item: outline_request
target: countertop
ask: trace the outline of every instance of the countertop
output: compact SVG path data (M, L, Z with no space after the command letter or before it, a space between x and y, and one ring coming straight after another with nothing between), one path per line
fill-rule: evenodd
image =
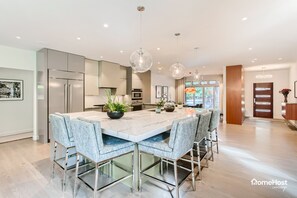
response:
M105 113L93 111L85 112L69 113L71 119L75 118L80 117L87 119L101 122L102 132L105 134L135 142L138 142L156 135L171 129L172 122L177 119L187 117L196 116L196 113L202 113L206 110L201 110L189 109L183 108L185 109L177 109L173 112L168 112L156 113L150 110L146 110L127 112L124 115L121 119L110 119Z

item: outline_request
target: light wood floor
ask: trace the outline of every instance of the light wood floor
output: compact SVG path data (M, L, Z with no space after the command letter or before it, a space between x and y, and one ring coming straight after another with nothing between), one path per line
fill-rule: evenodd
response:
M244 126L230 125L221 125L219 130L220 134L220 153L215 155L215 162L209 162L209 168L204 168L202 172L202 180L196 183L197 191L192 191L190 180L185 182L180 190L182 197L212 197L216 198L221 197L238 197L242 198L247 197L297 197L297 132L288 128L284 122L280 121L275 121L250 119L245 121ZM64 194L61 189L61 182L62 174L56 168L56 175L52 180L51 175L51 163L49 159L49 145L45 144L40 144L29 139L17 141L8 143L0 144L0 198L18 197L22 198L31 197L35 198L58 197L72 197L74 179L73 178L74 172L69 173L67 189ZM149 198L156 197L172 197L164 186L159 187L148 182L143 185L143 191L140 193L132 194L129 188L121 184L115 186L101 193L98 193L98 197L110 198L113 197L145 197ZM260 180L269 180L274 179L283 180L287 180L287 188L284 190L270 186L252 186L250 181L254 178ZM81 183L77 197L92 197L92 192Z

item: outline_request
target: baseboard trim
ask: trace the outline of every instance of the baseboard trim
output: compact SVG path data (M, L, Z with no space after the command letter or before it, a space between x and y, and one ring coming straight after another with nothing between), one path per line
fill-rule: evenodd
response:
M28 138L32 138L33 136L33 131L28 131L22 132L18 131L17 133L15 132L8 133L2 134L1 133L0 139L0 143L2 143L18 140Z

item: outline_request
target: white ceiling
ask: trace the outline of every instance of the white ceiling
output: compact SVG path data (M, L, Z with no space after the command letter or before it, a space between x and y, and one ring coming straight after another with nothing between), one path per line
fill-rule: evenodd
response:
M180 62L193 70L193 66L206 73L221 73L224 65L242 64L246 67L257 65L272 64L297 61L297 0L291 0L161 0L36 0L0 0L0 44L33 50L37 50L46 47L83 55L90 58L99 60L101 55L106 60L119 63L123 65L129 65L129 57L132 52L139 47L139 14L135 8L139 5L143 5L147 8L143 15L143 47L153 55L155 71L158 66L163 66L162 72L167 72L169 66L175 62L177 56L176 41L173 33L181 32L179 54ZM108 23L110 28L104 28L103 23ZM193 48L199 47L198 54ZM19 35L22 39L15 39ZM244 16L247 20L241 21ZM122 55L119 50L125 51ZM78 36L82 40L76 40ZM254 63L250 62L256 58ZM281 56L282 60L278 60Z

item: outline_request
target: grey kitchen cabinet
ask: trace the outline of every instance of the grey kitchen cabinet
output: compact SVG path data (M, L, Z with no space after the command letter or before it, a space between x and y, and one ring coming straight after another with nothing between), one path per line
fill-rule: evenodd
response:
M116 95L126 95L127 93L127 71L126 67L122 66L120 66L120 74L119 72L120 79L119 84L116 91Z
M99 68L98 75L99 77L98 82L98 86L102 88L117 88L120 83L121 74L120 69L120 65L115 63L104 61L100 61L99 64Z
M85 61L85 95L90 96L95 96L99 95L98 80L98 61L87 59Z
M67 70L69 71L85 73L85 58L83 56L72 54L68 54L68 65Z
M68 60L67 53L65 52L58 51L50 49L49 49L47 50L48 56L48 69L53 69L67 71L67 58Z

